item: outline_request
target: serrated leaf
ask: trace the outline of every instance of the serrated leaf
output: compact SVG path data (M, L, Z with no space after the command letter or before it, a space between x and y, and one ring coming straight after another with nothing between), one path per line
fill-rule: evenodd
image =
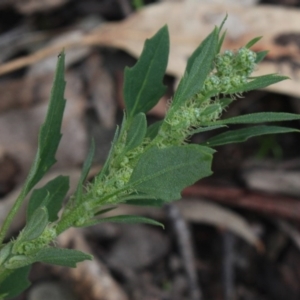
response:
M75 268L77 263L81 262L85 260L92 260L92 255L87 254L77 250L70 249L66 249L50 247L49 248L45 248L39 251L33 258L35 262L42 262L57 265L70 267Z
M249 48L248 49L250 48L259 41L262 37L263 36L258 36L260 37L256 37L249 41L245 46L245 48Z
M288 76L283 76L275 74L268 74L270 75L265 75L257 77L256 77L247 83L235 88L228 91L228 94L232 94L241 93L252 90L264 88L268 86L279 82L290 78L286 77Z
M141 223L153 225L158 226L162 226L160 227L164 228L164 225L161 223L149 218L139 216L131 215L118 215L120 216L116 216L99 219L97 220L98 222L97 223L109 222L124 223L130 223L128 224L137 223Z
M258 64L265 58L269 51L267 50L263 51L260 51L256 53L256 58L255 63Z
M299 120L300 118L300 114L296 114L280 112L261 112L257 113L242 115L226 119L218 120L212 123L215 125L228 124L250 124L268 122L288 121L295 120Z
M152 124L147 128L146 137L150 138L152 140L156 137L163 122L163 120L159 120L161 121L158 121Z
M128 130L125 146L125 151L129 151L135 148L141 144L146 134L147 128L147 124L146 115L143 113L138 113L133 119Z
M30 198L27 209L27 222L31 218L34 212L40 207L46 207L48 211L49 222L53 222L58 219L57 215L60 209L61 209L62 203L69 189L69 177L60 175L55 178L39 189L34 190Z
M78 180L77 188L75 194L75 202L78 203L79 203L82 198L82 194L84 182L86 179L90 170L93 161L95 150L95 143L93 139L92 139L89 151L84 163L79 181Z
M46 207L40 207L36 209L27 222L26 226L25 227L21 233L21 240L24 241L29 241L35 239L40 236L46 227L49 221L48 218L48 213Z
M6 294L5 298L3 299L10 299L17 296L25 290L31 285L31 283L28 279L29 271L30 273L31 266L26 266L21 268L13 270L1 283L0 286L0 294Z
M169 49L169 35L167 26L163 26L151 39L146 40L143 51L138 61L134 67L125 69L123 95L124 93L124 98L127 115L129 120L133 118L137 114L141 112L147 112L156 105L160 98L164 95L166 88L162 82L165 74L168 61Z
M45 121L40 129L39 135L38 148L36 156L28 177L26 181L26 194L30 191L35 184L39 181L56 161L55 156L62 134L60 132L65 105L64 92L65 87L64 72L64 60L65 56L62 52L58 58L55 76L50 98L50 101Z
M260 126L255 126L247 128L240 129L227 131L211 138L207 141L206 141L205 145L212 147L218 146L226 144L243 142L247 140L252 137L264 135L269 134L274 134L294 132L299 132L299 130L292 128L276 126L269 126L264 125Z
M201 91L205 80L213 67L213 60L215 57L218 45L218 30L215 28L211 34L206 38L194 52L189 59L187 65L184 75L180 82L176 92L174 96L172 106L176 105L180 105Z
M183 146L173 146L161 149L157 147L154 147L142 154L135 168L129 181L129 186L133 188L139 192L144 193L165 201L170 201L179 199L181 197L180 192L186 187L194 183L201 178L211 175L211 165L213 150L209 148L196 145L185 145Z

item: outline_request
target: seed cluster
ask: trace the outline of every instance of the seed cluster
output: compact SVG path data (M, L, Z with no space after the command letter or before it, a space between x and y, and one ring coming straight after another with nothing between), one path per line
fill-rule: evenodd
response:
M211 75L209 75L204 84L203 94L209 93L213 91L217 91L217 93L222 94L230 93L231 89L238 87L248 82L248 79L254 70L256 65L256 53L245 47L241 48L235 53L233 51L227 50L222 54L218 54L214 61L214 69Z

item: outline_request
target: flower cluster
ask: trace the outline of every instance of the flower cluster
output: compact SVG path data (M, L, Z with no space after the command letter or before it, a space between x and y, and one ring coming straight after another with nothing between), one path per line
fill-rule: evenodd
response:
M23 238L21 233L19 237L14 243L13 252L15 254L21 254L28 255L38 251L46 246L56 237L56 232L54 227L48 226L41 235L37 238L33 240L29 241L20 241L18 240Z
M214 61L215 67L211 75L209 75L204 84L203 94L207 94L215 91L219 94L223 94L230 93L230 90L240 86L248 82L248 79L252 72L254 71L256 63L256 53L247 48L240 48L235 54L233 51L227 50L222 54L217 55Z
M245 47L240 49L235 53L228 50L222 54L218 54L214 61L214 68L211 73L207 78L204 83L202 91L191 99L188 99L180 108L173 111L171 105L170 113L168 112L164 122L155 141L161 147L165 147L171 145L177 145L183 143L191 133L191 128L198 128L209 122L213 122L220 117L224 108L219 101L219 95L226 94L231 94L231 91L247 83L251 74L255 70L256 53Z

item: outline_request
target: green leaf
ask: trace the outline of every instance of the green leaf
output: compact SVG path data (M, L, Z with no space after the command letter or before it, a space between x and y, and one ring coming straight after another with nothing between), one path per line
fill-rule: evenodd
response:
M133 188L139 192L147 194L162 200L169 201L176 200L181 197L180 192L186 187L194 183L201 178L211 175L211 165L213 150L209 148L196 145L186 145L182 146L173 146L161 149L157 147L151 148L143 154L141 156L135 168L129 181L129 186Z
M90 255L77 250L70 249L66 249L50 247L49 248L45 248L39 251L33 258L35 262L43 262L45 263L57 265L70 267L75 268L77 263L81 262L85 260L92 260L92 256Z
M255 63L258 64L265 58L269 51L267 50L263 51L260 51L255 54L257 55L256 58Z
M201 127L191 131L191 133L192 135L198 133L200 133L208 131L215 130L221 128L226 127L226 125L213 125L211 126Z
M78 203L82 200L83 185L87 177L91 167L93 161L95 150L95 143L93 139L92 139L90 148L86 159L84 163L83 167L79 181L77 185L77 188L75 194L75 202Z
M245 46L245 48L249 48L248 49L250 48L259 41L262 37L263 36L258 36L260 37L256 37L249 41Z
M172 106L180 105L201 91L205 80L211 71L213 67L213 60L215 57L218 45L218 30L215 28L211 34L206 38L194 52L189 59L187 65L184 75L180 82L176 92L173 99Z
M60 209L61 209L62 203L66 195L69 188L69 177L60 175L55 178L39 189L34 190L29 201L27 212L27 222L38 208L43 206L47 208L49 217L49 221L52 222L58 219L57 215Z
M230 118L221 120L217 120L211 124L217 125L226 124L245 124L269 122L288 121L295 120L299 120L300 118L300 114L296 114L280 112L279 113L275 112L260 112L258 113L248 114Z
M38 149L29 173L21 192L3 223L0 232L0 243L2 242L14 217L20 208L26 196L35 185L46 173L56 161L55 156L61 137L61 133L60 133L64 109L65 107L64 91L65 87L64 72L64 54L63 52L59 55L58 59L53 87L51 93L50 101L45 121L41 127L39 132Z
M232 94L241 93L252 90L264 88L268 86L279 82L290 78L288 77L275 74L267 74L269 75L265 75L257 77L247 83L235 88L228 91L228 94Z
M138 206L156 207L162 207L165 203L166 202L160 199L155 199L149 198L147 199L130 199L126 201L124 201L124 204Z
M34 185L39 181L56 161L55 156L61 137L61 132L60 132L65 105L64 92L65 87L64 72L64 61L65 57L64 53L61 53L58 58L55 77L51 94L50 101L45 121L41 127L39 134L38 148L36 156L28 177L26 181L26 189L27 193L31 190Z
M156 137L163 122L163 120L159 120L161 121L158 121L152 124L147 128L146 137L150 138L152 140Z
M164 95L166 88L162 82L165 74L168 61L169 47L169 35L167 26L163 26L151 39L146 40L143 51L138 61L134 67L125 69L124 87L123 90L125 105L129 121L137 114L141 112L147 112L156 105L160 98Z
M3 265L3 264L10 255L12 251L13 244L11 243L7 243L9 244L6 244L1 248L0 253L0 266Z
M48 213L46 207L38 207L30 217L25 227L21 233L21 240L24 241L29 241L38 238L42 233L46 227L49 221L48 218Z
M264 135L269 134L274 134L294 132L299 132L299 130L292 128L276 126L269 126L264 125L260 126L254 126L252 127L228 131L215 136L206 141L205 145L212 147L218 146L226 144L243 142L247 140L252 137Z
M30 273L31 266L26 266L21 268L13 270L1 283L0 288L0 294L6 294L5 298L3 299L10 299L17 296L29 287L31 283L28 279L29 271Z
M143 194L131 194L133 195L129 195L120 199L119 203L123 203L128 205L145 206L149 206L160 207L165 204L165 201L158 199L155 197L151 197L151 195Z
M141 223L153 225L160 226L164 229L164 225L161 223L149 218L139 216L131 215L119 215L117 216L110 217L99 219L98 218L97 223L109 222L124 223L130 223L128 224L137 223Z
M146 115L143 113L138 113L134 118L128 130L125 146L125 148L126 152L131 150L135 148L141 144L146 134L147 128L147 124Z
M107 174L111 160L112 159L115 147L116 144L119 137L119 127L117 126L112 143L111 147L109 151L109 153L105 162L101 170L97 176L96 175L95 180L99 181L100 182L103 177ZM122 126L123 128L123 125Z
M234 99L232 98L223 98L219 100L219 102L222 107L222 109L224 109L228 107L230 103L231 104L232 103Z
M227 32L225 31L224 31L219 40L217 49L217 53L220 53L224 40Z
M95 216L97 216L108 212L113 210L117 208L117 206L113 206L115 207L111 207L100 210L96 213L95 212Z

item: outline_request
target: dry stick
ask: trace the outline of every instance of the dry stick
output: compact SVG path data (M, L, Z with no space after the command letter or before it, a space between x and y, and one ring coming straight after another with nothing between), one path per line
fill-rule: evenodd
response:
M133 11L130 4L129 4L128 0L118 0L119 5L122 11L124 17L128 17Z
M225 187L201 184L197 184L184 190L183 196L187 196L204 197L210 200L225 204L243 208L261 213L264 213L268 215L281 217L299 222L300 220L300 200L291 197L274 195L261 192L255 192L239 188Z
M72 282L74 286L74 290L78 293L81 299L86 300L129 300L125 292L122 288L114 279L105 265L96 257L91 261L87 260L78 264L76 268L67 268L59 266L52 266L52 268L57 274L61 274L67 280ZM71 228L58 237L58 244L64 248L70 248L70 244L76 249L88 253L92 252L81 230L79 229Z
M231 300L235 299L235 283L234 285L235 279L234 263L235 257L234 249L235 241L235 237L233 233L227 230L222 233L223 258L222 271L223 282L224 298L226 300Z
M182 217L178 208L173 204L167 204L166 209L167 215L172 224L177 237L177 241L179 249L183 262L184 267L186 272L189 284L190 292L190 300L199 300L203 299L201 290L199 285L197 276L195 258L194 256L190 232L187 225L185 221Z
M0 75L3 75L25 67L29 66L50 56L54 55L58 55L63 49L67 49L80 48L84 46L100 46L107 45L107 41L111 41L110 30L113 30L115 24L106 24L99 27L87 34L83 34L75 39L47 46L33 53L26 56L9 61L0 65ZM115 40L116 44L119 43Z

